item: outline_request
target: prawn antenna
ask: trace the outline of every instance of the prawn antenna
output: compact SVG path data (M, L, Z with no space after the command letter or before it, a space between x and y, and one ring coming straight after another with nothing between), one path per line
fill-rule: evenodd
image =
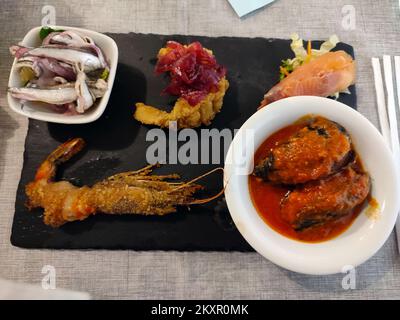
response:
M171 190L171 192L174 192L178 190L194 183L216 172L220 171L224 172L224 168L220 167L219 167L205 173L204 174L193 179ZM208 198L195 200L189 203L187 203L188 205L197 204L204 204L209 202L219 197L224 193L225 189L225 187L223 187L217 194Z

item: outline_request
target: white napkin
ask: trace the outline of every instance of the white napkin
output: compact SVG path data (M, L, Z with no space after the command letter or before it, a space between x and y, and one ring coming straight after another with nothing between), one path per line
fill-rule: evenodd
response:
M235 11L239 17L241 17L268 4L269 4L276 0L228 0Z
M394 154L396 161L400 158L399 143L398 138L396 110L395 103L393 81L393 74L391 63L391 59L388 55L383 57L384 71L384 79L382 76L381 66L379 58L371 58L372 62L378 110L378 114L380 123L381 131L385 141ZM395 56L395 72L397 84L397 94L400 98L400 57ZM398 216L395 228L398 246L398 250L400 253L400 216ZM387 96L387 100L385 97L385 88L383 79L385 80ZM400 106L398 103L398 107L400 110Z
M0 279L0 300L89 300L91 296L87 293L61 289L50 289L46 290L39 286L32 285Z

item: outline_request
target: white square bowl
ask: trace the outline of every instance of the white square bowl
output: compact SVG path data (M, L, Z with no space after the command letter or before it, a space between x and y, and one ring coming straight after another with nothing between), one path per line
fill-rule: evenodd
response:
M103 52L104 55L110 66L110 71L107 81L108 87L103 97L97 100L94 105L89 110L82 114L76 115L64 115L44 106L40 103L31 101L24 103L23 107L18 99L13 98L10 93L7 93L8 104L12 110L27 117L48 122L70 124L80 124L92 122L98 119L103 113L107 105L112 89L116 72L118 60L118 47L113 39L103 34L89 30L80 28L61 26L50 26L55 29L68 30L76 31L79 34L91 37ZM39 34L41 26L32 29L26 34L21 43L21 45L29 47L35 47L40 46L41 42ZM8 87L23 87L17 70L15 68L16 60L15 58L10 73Z

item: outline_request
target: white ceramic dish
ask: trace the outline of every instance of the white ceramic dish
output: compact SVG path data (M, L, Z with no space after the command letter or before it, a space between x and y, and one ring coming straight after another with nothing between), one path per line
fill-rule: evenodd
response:
M114 81L118 62L118 47L113 39L103 34L97 32L84 29L64 26L51 26L55 29L72 30L84 35L91 37L94 41L102 50L106 58L110 65L110 72L107 80L108 88L104 96L96 101L95 105L83 114L71 116L64 115L43 106L35 102L29 102L25 103L23 109L19 100L14 98L7 92L8 103L11 109L20 114L35 119L50 122L70 124L79 124L92 122L98 119L103 113L107 105ZM40 27L35 27L26 34L21 43L23 46L34 47L39 46L41 42L39 35ZM21 87L22 85L18 73L15 68L16 59L14 59L10 74L8 87Z
M236 135L227 154L224 179L226 186L225 194L230 213L238 229L251 246L263 256L278 265L289 270L302 273L319 275L343 272L345 266L355 267L364 262L377 252L385 242L393 229L400 206L400 193L399 180L394 161L391 153L377 129L364 117L360 113L345 105L331 99L316 97L302 96L284 99L276 102L260 110L247 120ZM247 130L254 132L254 146L255 150L262 142L273 133L307 114L315 114L323 116L340 124L345 127L352 137L353 143L362 160L364 166L372 178L372 196L378 201L380 208L379 218L375 219L368 217L364 209L350 227L343 233L334 239L319 243L306 243L290 239L276 232L265 223L254 208L250 195L248 185L248 175L238 174L245 167L246 171L251 172L254 154L248 144L241 144L238 137ZM242 154L246 160L244 165L239 165Z

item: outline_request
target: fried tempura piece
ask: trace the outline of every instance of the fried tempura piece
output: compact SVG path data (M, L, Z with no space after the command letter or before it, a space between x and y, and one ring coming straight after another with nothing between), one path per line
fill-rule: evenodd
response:
M158 60L155 70L158 74L168 73L171 79L170 84L164 89L163 93L177 96L178 98L171 112L162 111L155 107L141 103L136 103L136 109L134 115L135 119L145 124L163 127L168 127L171 121L177 121L177 128L192 128L204 125L209 125L217 113L221 110L225 93L229 87L229 83L225 77L226 69L222 66L218 64L212 51L204 47L198 42L194 42L188 45L183 45L177 42L172 41L168 41L165 47L160 49L157 56Z
M162 111L157 108L141 103L136 103L136 110L134 114L135 119L145 124L152 125L156 125L162 127L168 127L170 121L177 121L177 128L192 128L204 125L209 125L217 113L221 110L225 93L229 86L229 83L224 76L220 81L218 85L218 91L214 93L209 93L201 102L194 106L192 106L183 98L179 98L176 102L174 107L171 112Z

